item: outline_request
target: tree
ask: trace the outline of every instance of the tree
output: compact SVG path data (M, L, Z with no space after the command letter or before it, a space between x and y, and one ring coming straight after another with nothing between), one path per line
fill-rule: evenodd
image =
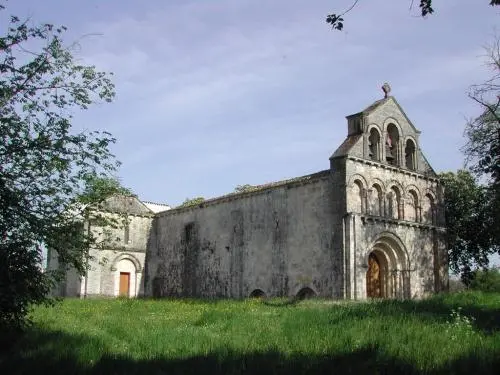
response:
M491 78L481 84L473 85L468 96L480 106L481 115L466 124L465 135L467 142L463 150L465 154L467 164L478 177L486 180L488 189L490 212L493 217L490 230L496 238L496 244L500 245L500 40L497 35L490 45L486 46L486 63L493 73Z
M456 174L451 172L441 173L440 177L445 189L445 208L449 262L450 267L453 272L460 275L465 284L469 284L475 267L486 269L488 265L488 256L500 250L490 230L492 218L490 211L488 191L486 187L479 185L474 177L469 171L459 170Z
M54 274L44 273L41 266L43 247L50 247L56 249L61 260L83 272L86 250L92 245L90 237L86 236L74 219L79 194L83 192L86 181L90 176L106 174L116 169L117 164L108 147L116 141L108 132L74 132L71 125L73 111L86 109L97 101L110 102L114 96L114 87L108 74L78 63L72 53L74 46L65 47L62 37L67 28L48 24L36 25L12 15L0 36L0 155L0 328L20 328L25 322L30 304L48 302L47 294L54 282ZM0 11L5 12L5 6L0 3Z
M198 205L204 202L206 198L202 197L197 197L195 198L186 198L184 202L179 206L177 207L180 208L192 206Z
M500 293L500 271L497 269L490 269L486 270L476 270L473 275L470 285L469 285L471 289L478 290L485 292L489 292Z
M360 0L353 0L352 5L346 10L339 14L333 13L327 16L326 22L332 26L332 29L338 30L342 30L344 26L344 16L355 8L359 1ZM424 17L433 13L434 13L433 3L432 0L420 0L419 7L421 16ZM500 5L500 0L488 0L490 5ZM409 0L410 8L412 8L414 4L414 0Z

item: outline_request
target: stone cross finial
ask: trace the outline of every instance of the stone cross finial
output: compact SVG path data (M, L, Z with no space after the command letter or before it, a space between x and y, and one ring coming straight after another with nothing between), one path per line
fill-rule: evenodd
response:
M385 82L382 87L382 89L384 93L384 98L387 98L391 90L391 89L390 85L386 82Z

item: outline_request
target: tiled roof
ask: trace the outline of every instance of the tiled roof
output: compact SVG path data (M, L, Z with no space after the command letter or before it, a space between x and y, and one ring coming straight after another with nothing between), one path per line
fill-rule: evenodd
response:
M386 102L391 98L389 97L388 97L376 101L369 106L365 108L362 112L362 113L367 114L373 111Z
M149 209L155 213L166 211L171 209L171 207L169 205L165 204L152 202L146 201L142 201L143 204Z
M347 116L348 117L356 116L362 114L366 115L378 108L380 106L387 102L388 100L392 98L392 96L389 96L389 97L378 100L374 102L370 105L360 112Z
M362 137L362 134L358 134L356 135L352 135L347 137L344 141L337 149L331 157L332 158L333 158L346 155L349 151L353 145L355 145L358 140L358 139Z

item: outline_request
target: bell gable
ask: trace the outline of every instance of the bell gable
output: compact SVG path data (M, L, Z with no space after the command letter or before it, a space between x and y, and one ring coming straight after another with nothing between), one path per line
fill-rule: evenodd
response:
M348 124L348 135L342 144L332 155L331 159L349 156L404 169L433 176L436 174L422 153L419 142L420 131L415 127L394 97L388 96L375 102L360 112L346 117Z

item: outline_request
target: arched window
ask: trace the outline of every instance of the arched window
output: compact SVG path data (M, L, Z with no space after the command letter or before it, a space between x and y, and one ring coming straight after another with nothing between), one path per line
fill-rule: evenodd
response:
M406 219L412 221L419 221L419 206L418 197L417 193L413 190L408 191L408 198L406 202L406 209L405 211Z
M385 146L386 156L386 160L389 164L394 165L399 165L399 155L398 151L399 137L399 132L396 126L392 123L387 126L387 130Z
M124 224L124 242L125 244L129 244L130 242L130 223L127 219Z
M370 199L370 213L373 215L378 216L382 216L383 214L383 199L382 191L381 187L377 184L373 184Z
M369 155L370 159L378 161L380 160L380 135L377 129L373 127L370 131L369 138L368 137L369 145Z
M411 170L416 170L416 154L415 150L416 150L415 144L412 139L408 139L406 143L405 152L405 157L406 167Z
M388 194L388 216L395 219L403 219L401 209L401 194L399 190L396 186L393 186L390 190Z

